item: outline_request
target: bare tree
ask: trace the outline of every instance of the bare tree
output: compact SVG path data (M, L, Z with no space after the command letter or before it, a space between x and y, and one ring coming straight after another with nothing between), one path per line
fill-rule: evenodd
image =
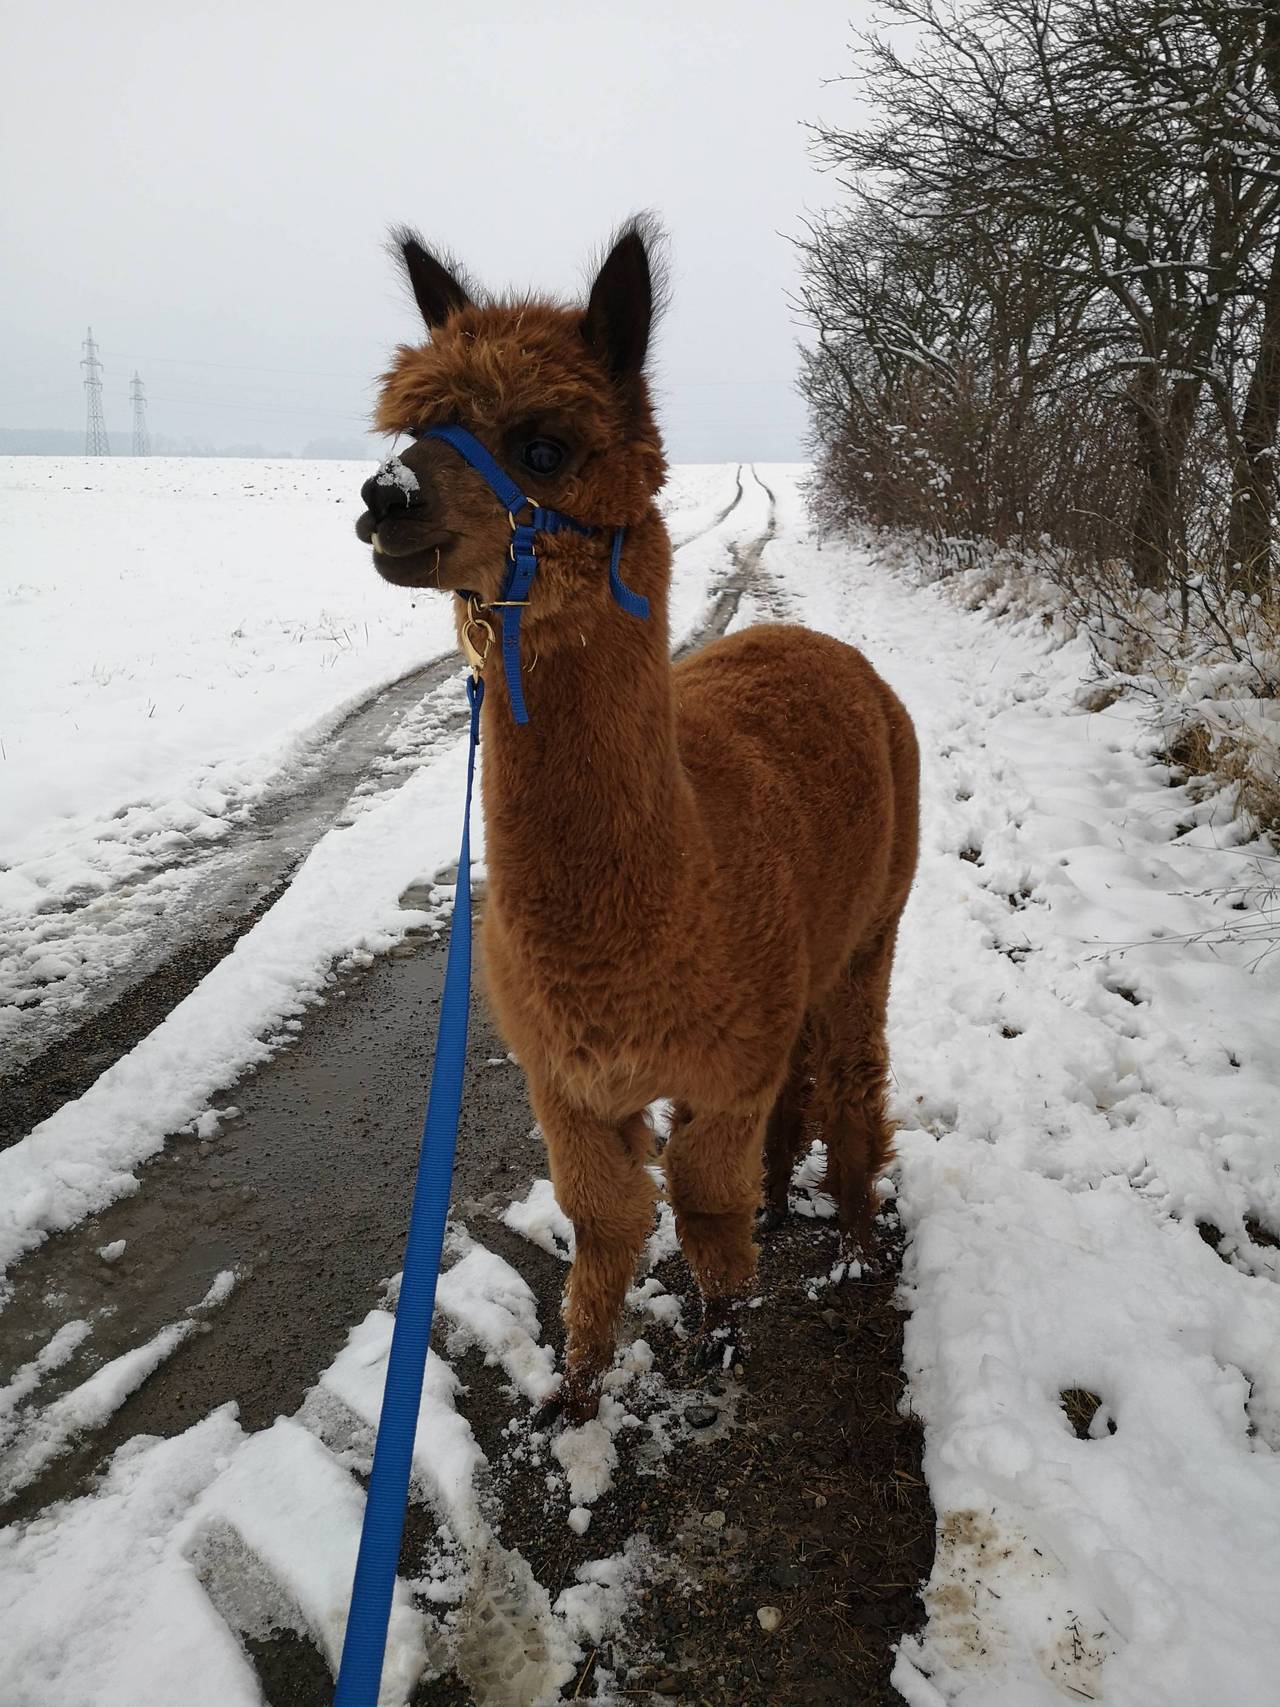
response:
M960 378L985 407L977 465L989 479L993 449L1022 468L1021 514L1032 509L1030 447L1051 421L1105 415L1100 440L1129 457L1127 556L1140 586L1186 579L1190 534L1206 529L1187 470L1209 406L1231 471L1229 549L1236 578L1255 586L1272 576L1276 438L1280 401L1280 10L1244 0L883 0L886 28L865 38L857 76L876 114L863 130L818 132L818 154L840 170L854 203L849 215L807 233L805 308L820 329L819 364L861 373L855 345L881 375L884 397L904 395L905 370L886 371L884 355L914 364L915 384L940 394ZM908 255L929 255L933 272L910 306L909 326L895 326L892 294L920 271ZM873 231L881 290L864 265L852 289L845 262ZM1008 519L980 496L971 504L975 520ZM911 50L897 49L893 26L910 25ZM830 382L826 371L806 373L806 385ZM943 349L933 327L946 321Z

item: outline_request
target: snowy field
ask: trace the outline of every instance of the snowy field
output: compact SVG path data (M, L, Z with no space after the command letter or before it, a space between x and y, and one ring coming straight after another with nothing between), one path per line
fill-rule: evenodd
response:
M903 1642L893 1679L909 1707L1040 1707L1086 1699L1123 1707L1270 1707L1280 1672L1280 1049L1276 1043L1280 961L1253 930L1277 862L1171 783L1133 706L1081 710L1088 654L1036 627L1001 625L876 569L855 550L809 537L793 469L678 469L665 501L677 553L673 639L694 633L738 570L730 551L776 529L733 626L787 614L859 644L905 699L920 732L925 782L922 866L905 924L890 1013L910 1396L925 1425L925 1468L940 1527L924 1632ZM450 646L448 610L379 585L349 533L364 468L337 464L0 462L5 666L0 724L0 939L11 1027L23 1025L55 983L40 961L43 924L75 907L88 918L56 999L91 1002L117 894L170 881L169 848L228 839L358 703ZM389 1344L393 1292L358 1323L297 1414L252 1433L226 1405L172 1440L137 1439L119 1452L96 1492L0 1532L0 1707L251 1707L261 1694L236 1633L296 1627L336 1661L361 1514L361 1485ZM266 1057L340 967L392 948L421 917L399 897L437 878L456 850L463 751L444 714L461 690L451 676L399 766L316 844L279 900L136 1050L0 1158L0 1275L45 1239L138 1187L138 1167L184 1127L212 1138L244 1068ZM549 1588L495 1536L484 1462L451 1361L433 1357L418 1440L415 1495L441 1523L437 1565L398 1593L382 1701L394 1707L421 1673L457 1666L479 1700L553 1701L588 1649L618 1630L648 1563L640 1539ZM622 1346L599 1422L546 1440L529 1423L554 1374L535 1299L516 1269L457 1227L440 1293L449 1356L478 1344L510 1382L512 1448L546 1460L549 1518L585 1534L611 1487L619 1431L637 1427L633 1396L660 1379L642 1334ZM19 1488L100 1423L218 1311L238 1282L229 1270L170 1325L44 1404L41 1386L92 1343L93 1323L72 1320L0 1390L0 1488ZM570 1235L545 1182L532 1183L506 1210L507 1226L562 1258ZM495 1609L495 1586L522 1693L502 1696L492 1657L467 1652L476 1608ZM632 1292L634 1320L670 1321L674 1301L650 1274ZM645 1260L651 1270L672 1242L665 1211Z

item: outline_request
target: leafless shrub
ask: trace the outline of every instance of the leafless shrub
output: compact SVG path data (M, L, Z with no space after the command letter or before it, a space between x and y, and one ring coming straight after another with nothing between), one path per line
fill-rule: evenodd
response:
M884 28L863 38L854 76L872 111L860 130L815 130L817 155L841 174L847 202L803 227L798 308L815 335L803 354L802 389L809 405L814 459L811 506L822 527L899 530L923 547L930 573L963 578L966 598L1012 599L1012 577L1050 587L1054 617L1090 634L1100 661L1100 692L1121 685L1148 695L1166 739L1238 789L1242 806L1262 825L1277 822L1273 704L1280 688L1280 458L1280 7L1253 0L880 0Z

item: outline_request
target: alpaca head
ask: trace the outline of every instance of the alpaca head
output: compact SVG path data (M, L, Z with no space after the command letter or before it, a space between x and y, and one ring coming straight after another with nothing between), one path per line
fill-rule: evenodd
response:
M656 229L643 218L624 226L596 274L585 308L532 299L482 300L454 266L435 256L408 230L396 233L395 245L428 330L428 344L399 347L392 369L382 378L375 425L387 434L414 434L449 423L464 427L483 444L530 499L603 531L643 518L666 473L643 370L657 294L652 257ZM356 526L380 574L395 584L473 590L487 603L499 599L510 535L508 518L486 483L447 443L418 440L387 462L361 490L368 508ZM589 538L565 533L551 538L538 579L537 615L544 618L584 596L606 598L607 530Z

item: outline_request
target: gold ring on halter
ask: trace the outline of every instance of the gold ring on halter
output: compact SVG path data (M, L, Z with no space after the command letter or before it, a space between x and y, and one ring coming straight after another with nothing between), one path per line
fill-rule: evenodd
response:
M460 642L473 676L478 679L483 671L495 639L495 631L482 615L480 601L473 595L467 600L467 613L460 630ZM480 636L479 643L473 636Z

